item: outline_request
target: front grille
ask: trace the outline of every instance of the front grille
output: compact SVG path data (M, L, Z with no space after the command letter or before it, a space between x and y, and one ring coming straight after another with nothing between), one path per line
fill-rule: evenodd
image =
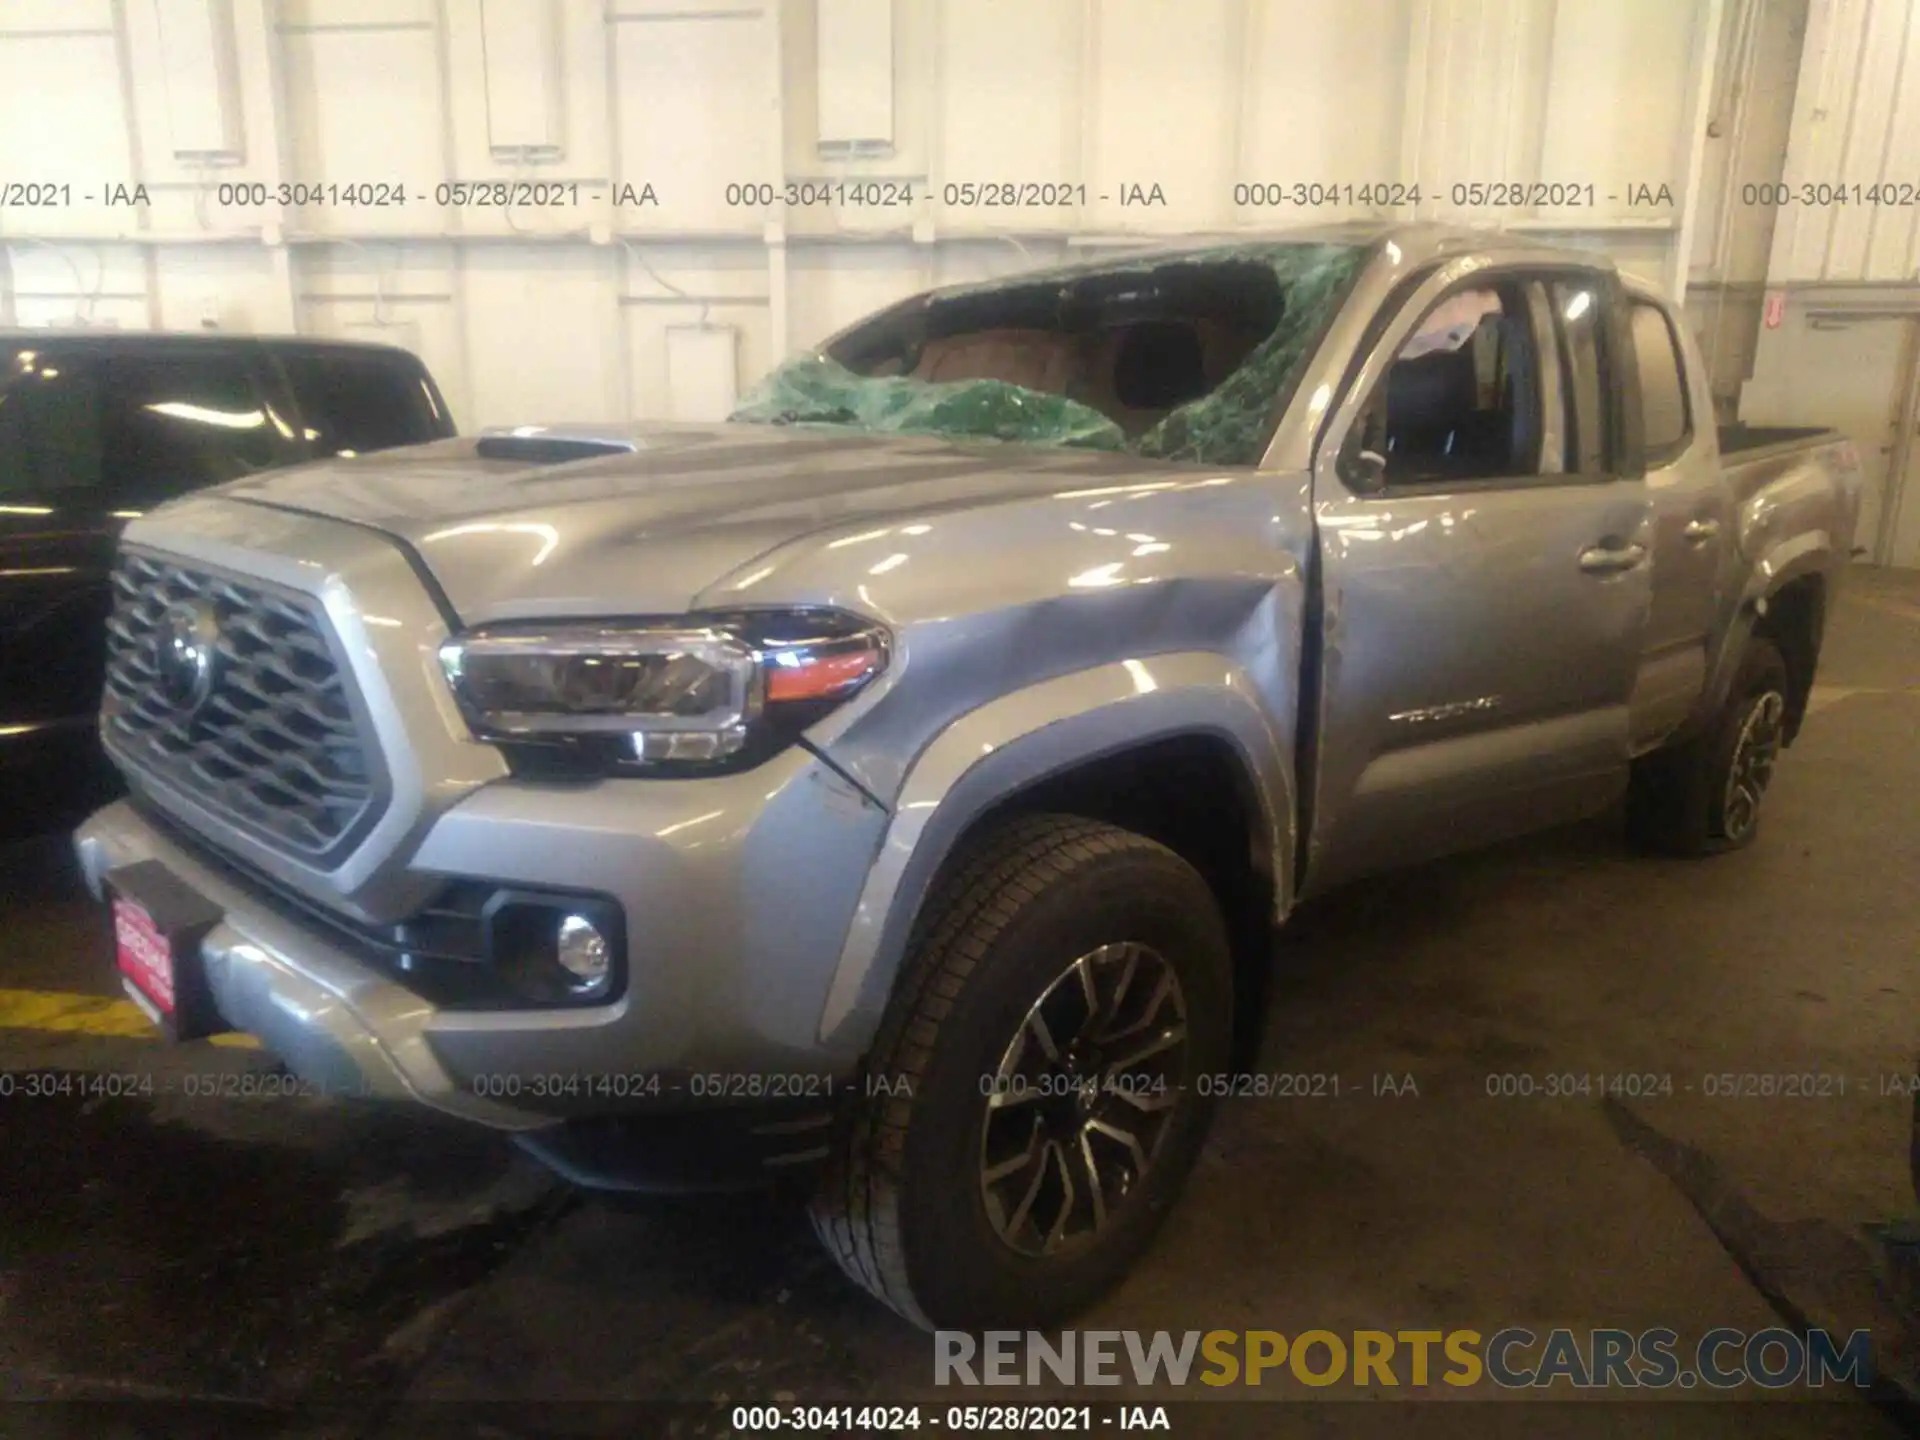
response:
M270 847L312 862L333 859L362 837L378 816L383 790L373 747L364 734L354 692L318 602L295 592L131 549L123 551L114 573L103 718L104 742L122 765L182 795ZM182 663L173 642L183 635L211 654L205 673Z

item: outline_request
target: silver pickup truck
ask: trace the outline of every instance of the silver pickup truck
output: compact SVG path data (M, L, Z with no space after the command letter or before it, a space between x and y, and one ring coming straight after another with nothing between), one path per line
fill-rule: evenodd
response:
M1272 929L1306 898L1358 877L1610 809L1642 844L1699 855L1750 842L1773 764L1800 724L1860 500L1853 450L1828 432L1716 432L1703 366L1673 305L1599 256L1482 231L1376 226L1122 256L915 296L775 369L726 424L516 430L301 466L168 504L131 525L120 553L102 736L131 789L76 836L88 882L111 909L124 984L174 1038L246 1030L315 1088L418 1102L502 1130L584 1185L705 1186L805 1174L818 1233L854 1280L919 1325L1039 1324L1089 1303L1136 1258L1175 1196L1250 1029Z

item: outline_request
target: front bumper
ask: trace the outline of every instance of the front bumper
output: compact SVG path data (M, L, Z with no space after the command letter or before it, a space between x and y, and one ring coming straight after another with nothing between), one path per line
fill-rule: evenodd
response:
M410 873L425 877L588 889L617 901L626 917L626 987L613 1003L565 1009L467 1009L433 1004L337 931L287 905L284 897L123 800L96 813L75 836L81 868L97 898L111 870L157 860L222 914L200 945L211 1003L228 1025L256 1036L302 1078L330 1092L416 1102L499 1129L524 1130L582 1117L739 1109L743 1102L816 1101L832 1094L857 1072L859 1055L822 1048L818 1020L851 914L883 829L886 815L802 749L749 773L688 782L613 781L570 787L501 783L476 790L440 817L414 853Z
M256 1037L300 1077L330 1094L422 1102L439 1110L499 1128L518 1129L547 1119L490 1100L449 1073L426 1040L434 1009L402 987L372 971L318 931L297 925L155 827L123 800L96 813L78 831L75 847L86 882L97 899L104 899L104 877L114 869L156 860L224 914L199 946L211 997L223 1021Z

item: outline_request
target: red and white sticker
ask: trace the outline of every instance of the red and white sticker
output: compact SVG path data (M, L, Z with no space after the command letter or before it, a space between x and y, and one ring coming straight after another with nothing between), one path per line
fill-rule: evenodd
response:
M1784 318L1785 302L1785 293L1774 290L1766 295L1763 307L1763 322L1766 329L1779 328Z
M115 896L112 903L115 931L118 969L134 987L162 1013L170 1016L175 1010L174 971L170 943L158 930L144 908L124 897Z

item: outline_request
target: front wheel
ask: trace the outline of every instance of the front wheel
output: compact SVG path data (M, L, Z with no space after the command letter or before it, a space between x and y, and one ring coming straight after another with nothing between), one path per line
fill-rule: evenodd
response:
M1786 738L1789 682L1786 664L1777 648L1764 638L1750 640L1722 711L1701 733L1686 743L1636 761L1627 798L1631 838L1647 849L1690 855L1718 854L1749 844L1757 835L1762 801Z
M932 896L874 1048L866 1103L811 1207L816 1231L850 1276L902 1316L924 1327L1036 1326L1081 1310L1118 1281L1149 1242L1197 1156L1210 1110L1201 1077L1225 1067L1232 1036L1231 966L1225 925L1206 881L1179 855L1142 836L1074 816L1016 819L976 842Z

